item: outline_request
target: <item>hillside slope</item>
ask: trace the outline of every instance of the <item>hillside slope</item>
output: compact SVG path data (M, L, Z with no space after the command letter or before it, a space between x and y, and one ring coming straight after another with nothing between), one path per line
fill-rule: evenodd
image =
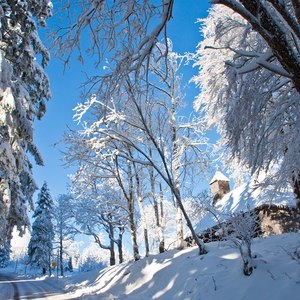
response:
M72 277L73 283L66 286L73 296L89 299L134 299L138 300L145 299L182 299L190 300L211 299L233 300L248 299L281 299L298 300L300 296L300 258L298 262L291 257L290 253L300 246L300 233L295 233L281 235L255 239L253 245L253 253L257 256L255 260L257 267L251 276L247 277L243 275L240 256L237 250L231 248L224 242L207 244L208 255L198 256L196 248L190 248L180 251L175 250L145 258L139 261L106 268L99 273L83 274L78 277Z

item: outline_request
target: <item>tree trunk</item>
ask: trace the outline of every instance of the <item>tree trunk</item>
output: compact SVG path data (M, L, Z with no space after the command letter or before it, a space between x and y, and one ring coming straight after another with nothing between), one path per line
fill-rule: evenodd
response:
M159 253L163 253L165 250L164 232L164 218L163 201L163 193L161 183L160 184L160 194L159 201L158 205L160 209L160 218L159 215L159 210L158 213L158 221L159 223L157 224L158 228L159 240Z
M120 264L123 263L124 259L123 258L122 241L123 240L118 240L118 244L117 245L118 247L119 261Z
M59 253L59 259L60 263L59 261L60 267L60 274L63 278L64 274L63 261L63 255L62 248L60 248Z
M251 252L251 243L249 243L245 242L246 249L243 248L243 245L240 245L239 249L243 262L243 271L244 275L249 276L253 273L252 255Z
M137 241L136 232L136 228L134 220L134 206L133 181L131 168L128 162L128 168L129 186L129 196L127 200L128 202L129 219L130 227L131 240L132 240L133 253L135 261L139 260L140 258L138 246Z
M183 215L184 215L187 225L191 232L193 238L195 242L199 249L199 253L200 255L208 253L206 252L204 244L197 235L187 214L182 203L180 193L178 189L174 188L173 191L177 203L179 208L181 209Z
M179 202L181 198L180 193L179 168L180 160L178 153L178 146L177 135L178 127L177 129L176 110L177 102L175 97L171 97L171 110L172 114L171 118L172 126L172 162L173 184L173 189L176 190L177 196L174 193L174 191L172 191L175 198L176 213L177 231L177 249L184 249L184 237L183 228L182 215L182 211L180 207Z
M182 211L179 204L177 199L175 199L176 207L176 214L177 232L177 248L181 250L182 249L184 248L184 235L183 224Z
M114 245L114 229L112 224L110 222L109 226L109 230L110 246L110 266L112 266L116 264L115 254Z
M249 263L248 261L244 261L243 266L243 271L244 275L249 276L253 273L253 267Z
M107 245L102 244L100 239L98 235L96 233L92 232L88 225L87 227L89 233L87 234L93 236L95 241L101 249L109 250L110 252L110 266L115 265L115 260L114 241L114 228L112 224L110 223L108 223L108 227L105 228L105 229L109 236L109 246Z
M300 209L300 174L297 175L299 176L295 176L293 172L292 179L293 189L296 199L296 205L298 209L299 211Z
M179 177L179 172L178 161L173 160L173 165L174 183L174 190L176 190L176 195L173 191L173 193L175 200L176 213L177 233L177 248L179 249L183 249L184 247L184 235L183 222L182 215L183 211L182 210L183 206L178 202L181 202L180 188ZM175 139L174 142L174 150L173 156L175 156L177 151L177 147Z
M122 226L120 226L119 229L119 236L117 244L119 257L119 262L120 264L124 261L123 256L123 244L122 240L124 231L124 227Z
M49 276L53 275L52 274L51 266L52 268L51 261L51 255L50 253L48 257L48 261L47 264L48 262Z
M129 185L129 188L128 193L126 190L122 182L122 180L119 171L118 159L116 156L115 164L116 162L117 178L118 182L120 186L127 201L128 215L129 218L130 234L132 242L133 252L134 258L136 261L140 259L139 251L137 241L136 232L136 228L134 218L134 196L133 179L131 167L129 160L127 163L127 173Z
M73 268L72 257L69 257L68 266L68 268L69 272L73 272Z
M9 185L9 182L3 178L0 178L0 189L1 187L0 194L0 248L2 247L4 248L8 239L8 219L9 211L11 203L11 197Z
M163 218L163 204L162 202L163 198L162 187L160 183L160 196L158 202L157 200L157 196L155 190L155 182L154 171L153 167L149 167L150 178L151 194L152 196L155 215L156 224L158 232L159 248L159 253L163 253L165 250L164 239ZM150 156L152 159L152 152L150 148ZM161 210L161 214L159 213L159 209Z
M130 202L129 204L129 215L130 231L132 243L133 249L133 253L135 261L139 260L140 258L138 246L137 242L136 231L136 227L134 221L134 214L132 206L133 206Z
M64 276L63 261L63 243L62 232L60 232L60 237L59 252L59 259L60 273L62 277Z
M133 163L134 168L135 172L136 184L136 189L138 204L140 212L144 238L145 248L145 256L148 257L149 255L149 246L148 231L147 227L146 218L143 206L143 202L141 190L141 185L140 180L137 169L135 163Z

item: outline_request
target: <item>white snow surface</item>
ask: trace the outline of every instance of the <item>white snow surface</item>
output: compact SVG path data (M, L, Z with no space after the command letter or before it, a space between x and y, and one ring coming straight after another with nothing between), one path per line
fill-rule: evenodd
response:
M218 180L219 181L228 181L228 182L230 181L222 172L218 171L217 170L213 177L211 181L210 180L210 184L211 184L216 181Z
M133 300L148 299L159 299L163 300L178 299L182 300L217 299L227 300L254 299L270 299L274 300L285 299L294 300L299 299L300 291L300 261L293 260L288 253L300 246L300 233L290 233L282 235L254 239L253 252L257 257L255 260L256 268L250 277L243 276L241 259L238 251L229 247L225 242L206 244L208 254L199 256L197 247L189 248L181 251L174 250L161 254L151 256L136 262L126 263L106 268L98 273L94 272L81 274L77 277L69 278L74 282L67 287L72 292L69 296L87 299L129 299Z
M160 254L141 259L140 261L123 263L119 265L106 268L100 271L85 272L62 278L36 278L34 283L32 278L22 287L31 290L36 289L53 291L48 299L90 299L111 300L115 299L142 300L158 299L165 300L175 299L186 300L242 300L258 299L271 300L298 300L300 293L300 257L296 261L291 255L297 248L300 255L300 232L256 238L253 242L253 254L257 257L253 260L256 266L252 275L248 277L243 275L241 258L239 252L224 241L206 244L207 254L199 256L197 247L180 250L173 250ZM68 294L59 294L59 290L64 287ZM2 288L1 293L6 293Z
M212 213L208 212L206 214L195 227L196 232L199 233L218 224L218 222L223 221L231 215L242 211L247 211L259 206L263 204L268 204L281 205L293 207L296 203L294 194L291 189L276 191L271 187L262 186L258 184L253 180L248 183L240 186L230 192L217 202L215 208L217 215L218 221Z

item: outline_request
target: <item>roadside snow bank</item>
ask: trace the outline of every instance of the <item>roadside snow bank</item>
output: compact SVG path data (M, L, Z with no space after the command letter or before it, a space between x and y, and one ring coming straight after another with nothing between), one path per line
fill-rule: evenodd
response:
M175 299L185 300L214 299L232 300L249 299L281 299L298 300L300 293L300 261L293 260L290 254L300 245L300 233L291 233L265 238L258 238L254 240L253 251L257 257L255 260L257 267L251 276L247 277L243 275L241 259L237 250L231 248L224 242L207 244L208 254L199 257L197 248L189 248L182 251L175 250L149 257L133 263L124 263L120 265L106 268L98 273L86 273L81 275L82 282L76 276L71 280L78 280L68 287L72 292L72 296L87 299L136 299L160 299L164 300Z

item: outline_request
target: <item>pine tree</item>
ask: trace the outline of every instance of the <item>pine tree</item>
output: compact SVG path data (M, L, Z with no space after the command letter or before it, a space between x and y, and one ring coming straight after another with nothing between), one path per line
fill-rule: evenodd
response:
M28 152L33 156L37 164L42 165L43 161L33 140L33 123L36 118L41 119L45 112L46 106L46 101L50 99L50 91L49 80L43 69L47 64L50 58L48 50L42 43L38 34L38 27L46 26L46 21L52 14L52 3L46 0L10 1L2 0L0 7L0 38L1 42L0 53L0 247L4 247L6 242L11 240L12 228L16 225L21 234L25 232L25 228L30 224L27 214L27 205L32 206L32 197L37 187L32 176L32 165L28 157Z
M0 268L5 268L8 264L10 257L10 244L8 243L6 243L4 247L0 247Z
M50 194L47 184L48 183L44 183L38 196L37 206L33 216L35 220L32 227L32 233L28 248L29 261L31 265L35 265L42 268L43 274L46 274L47 267L49 270L49 274L51 274L51 270L50 263L53 246L52 242L54 238L54 230L52 222L53 212L53 201Z
M73 268L72 257L69 257L68 264L68 270L69 272L73 272Z

